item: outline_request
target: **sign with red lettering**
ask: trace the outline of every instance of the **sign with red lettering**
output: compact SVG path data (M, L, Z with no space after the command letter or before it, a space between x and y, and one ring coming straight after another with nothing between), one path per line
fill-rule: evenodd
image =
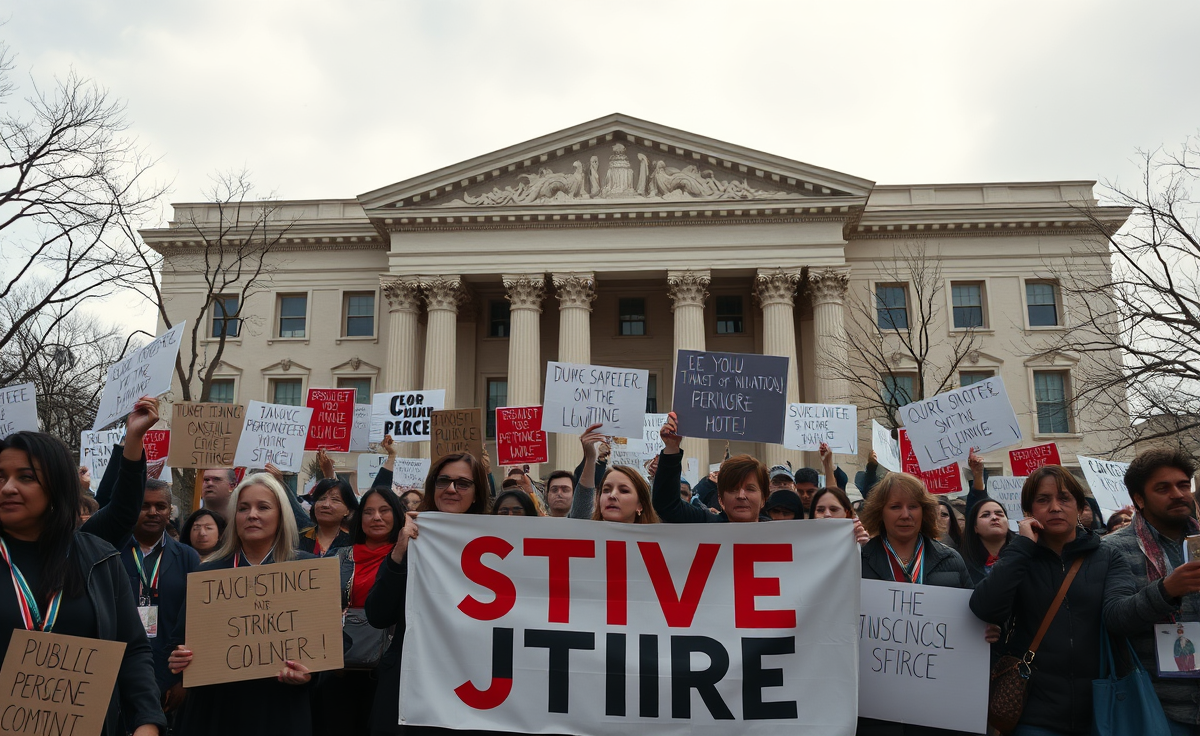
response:
M170 430L150 430L145 433L143 440L143 445L146 457L148 477L155 478L169 482L171 479L170 468L167 464L167 458L169 454L170 438Z
M1060 456L1056 444L1052 442L1039 445L1011 450L1009 453L1013 476L1028 476L1035 470L1045 465L1061 465Z
M336 452L349 452L355 414L355 399L356 391L352 389L308 389L306 406L313 410L304 449L306 453L321 450Z
M502 466L507 465L532 464L548 462L548 445L546 433L541 430L542 414L542 406L530 407L505 407L496 409L496 429L498 464Z
M420 518L421 532L408 549L407 630L403 655L399 708L400 724L525 733L584 733L603 736L686 734L704 736L854 733L856 718L861 557L848 519L808 521L801 536L789 524L712 524L699 538L689 525L604 523L565 519L551 524L539 519L462 514L434 514Z
M958 493L963 491L961 468L957 462L945 467L930 471L921 471L912 445L908 438L906 429L900 428L899 433L899 443L902 467L902 471L916 476L922 480L929 492L935 494Z

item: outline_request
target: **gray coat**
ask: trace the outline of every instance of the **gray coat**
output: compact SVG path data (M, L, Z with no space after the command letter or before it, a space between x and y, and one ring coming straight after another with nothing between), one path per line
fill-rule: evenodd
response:
M924 575L924 584L945 587L959 588L971 590L974 586L965 564L960 555L954 550L938 541L925 538L925 553L927 557ZM881 536L876 536L866 543L861 550L863 579L892 581L894 577Z

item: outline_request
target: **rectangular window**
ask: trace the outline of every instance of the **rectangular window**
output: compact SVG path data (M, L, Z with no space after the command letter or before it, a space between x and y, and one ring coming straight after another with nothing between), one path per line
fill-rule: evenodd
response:
M496 409L507 405L507 391L508 385L507 378L488 378L487 383L487 401L485 415L486 437L494 440L496 429Z
M1059 371L1034 371L1035 400L1037 410L1038 432L1044 434L1058 434L1071 432L1067 403L1067 382L1066 373Z
M1059 326L1059 320L1056 289L1055 284L1047 282L1026 282L1026 297L1029 323L1030 327L1051 326Z
M619 298L619 314L620 336L638 336L646 334L645 298Z
M346 318L344 335L348 337L369 336L374 336L374 310L375 294L370 292L362 293L347 293L345 297L346 301L345 308Z
M216 403L235 403L235 384L234 379L214 379L209 386L209 401Z
M646 409L644 410L648 413L657 413L657 375L652 373L648 375Z
M718 295L715 299L716 323L716 334L740 334L744 332L743 308L743 300L741 295Z
M337 388L346 389L351 388L356 390L355 402L361 404L369 404L372 402L371 391L371 378L343 377L337 379Z
M981 381L985 380L994 376L993 371L962 371L960 374L960 386L965 387Z
M915 396L915 376L908 374L894 374L881 376L883 387L883 399L888 406L895 408L911 403Z
M983 296L983 283L952 283L951 288L952 292L953 320L954 327L959 329L984 327Z
M230 316L238 313L239 296L214 296L212 304L212 324L211 337L218 338L222 336L229 337L237 337L239 333L240 319Z
M307 295L288 295L280 297L279 304L280 313L279 324L279 338L305 338Z
M908 329L907 297L906 286L902 285L880 285L876 286L877 326L882 329Z
M501 299L489 301L489 329L488 336L495 338L506 338L510 336L511 321L510 308L510 304L507 300Z
M302 379L271 379L271 388L272 403L299 406L303 405L304 401L302 387L303 383Z

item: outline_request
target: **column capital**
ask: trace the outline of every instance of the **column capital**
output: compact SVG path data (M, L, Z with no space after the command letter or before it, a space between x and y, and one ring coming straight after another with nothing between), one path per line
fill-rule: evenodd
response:
M592 303L596 298L594 272L572 272L568 273L552 273L552 282L557 291L557 297L560 303L560 310L574 308L585 309L590 312L592 308Z
M426 302L427 310L432 311L446 311L457 313L459 309L469 303L469 294L461 277L456 276L438 276L422 280L421 286Z
M779 304L790 307L794 305L793 299L797 286L801 280L801 272L797 269L774 268L776 269L760 269L757 274L755 282L755 294L762 307Z
M502 274L502 281L507 293L507 297L513 310L527 309L541 312L541 303L545 296L545 274L538 273L536 274Z
M826 304L843 304L847 290L850 269L846 267L837 267L808 272L808 287L813 305Z
M668 291L672 301L672 311L679 307L694 306L703 308L708 295L707 288L711 280L711 273L709 269L696 269L692 270L669 270L667 275Z
M419 312L420 306L420 284L416 279L382 275L380 279L381 292L389 304L391 311L398 311Z

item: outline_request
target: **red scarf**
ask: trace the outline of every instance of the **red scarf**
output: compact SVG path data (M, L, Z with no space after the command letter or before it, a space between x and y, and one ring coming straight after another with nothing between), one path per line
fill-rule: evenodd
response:
M368 594L373 586L380 566L393 549L394 545L388 544L372 549L363 544L354 544L353 548L354 568L352 587L350 594L349 607L354 608L364 608Z

